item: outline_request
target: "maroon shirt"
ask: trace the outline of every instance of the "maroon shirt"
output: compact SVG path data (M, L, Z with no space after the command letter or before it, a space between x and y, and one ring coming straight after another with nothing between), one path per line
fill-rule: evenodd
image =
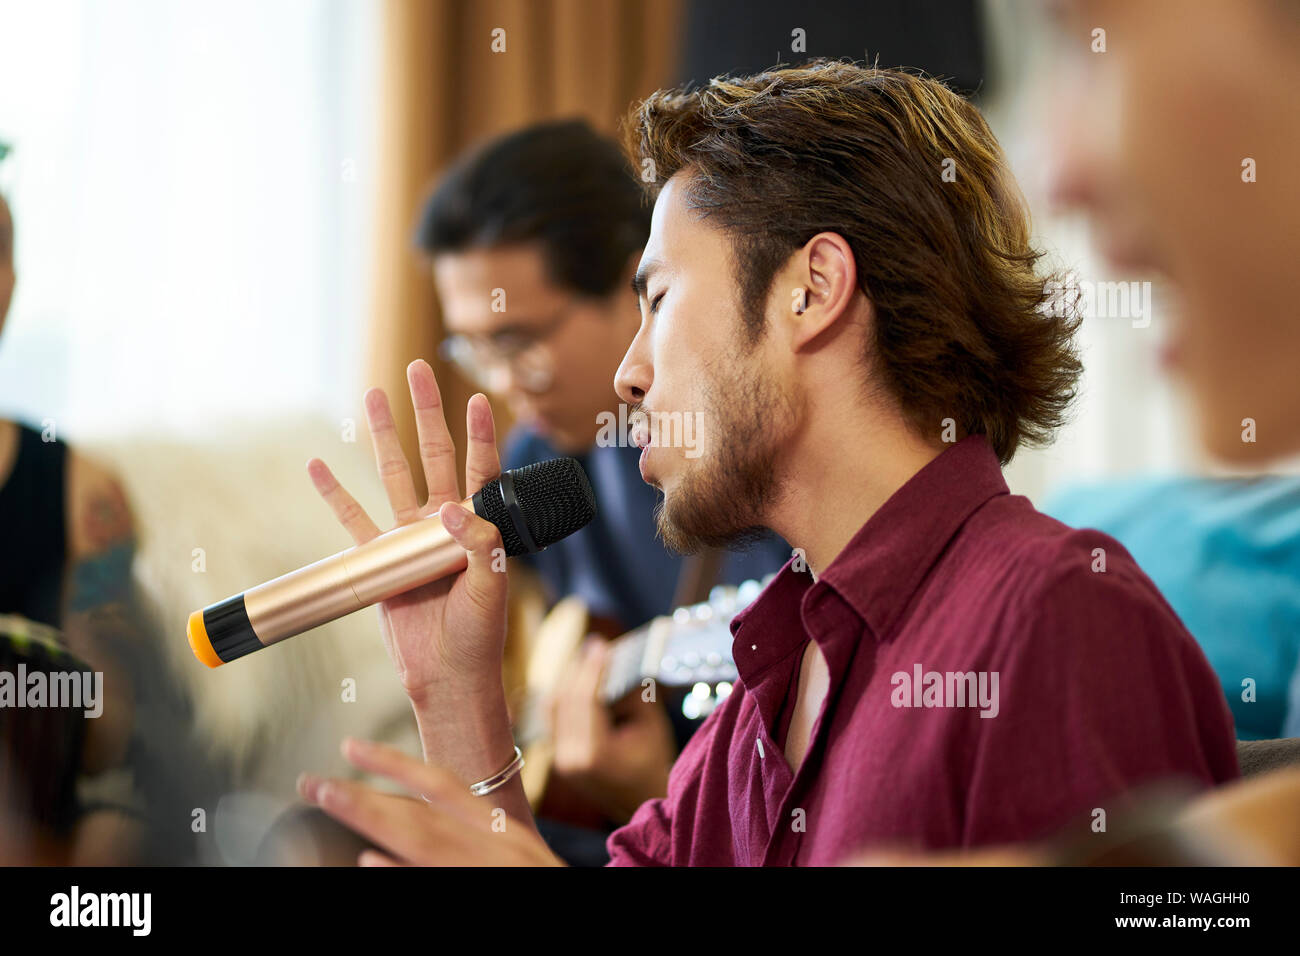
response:
M613 865L828 865L864 848L938 849L1030 840L1054 834L1066 824L1086 826L1093 807L1112 808L1127 789L1170 776L1209 786L1238 776L1232 718L1217 680L1201 651L1157 590L1119 543L1101 532L1071 530L1008 492L996 457L984 437L971 436L943 452L890 498L865 524L816 582L789 564L731 626L740 681L689 742L672 770L667 797L646 802L608 841ZM829 687L798 774L793 773L781 746L808 640L816 640L828 664Z

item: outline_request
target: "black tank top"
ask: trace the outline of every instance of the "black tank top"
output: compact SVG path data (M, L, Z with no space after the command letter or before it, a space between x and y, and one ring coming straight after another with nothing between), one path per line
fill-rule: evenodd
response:
M0 487L0 613L13 613L53 627L61 627L61 591L66 559L65 477L68 448L62 441L43 441L39 432L19 424L17 449L11 473Z

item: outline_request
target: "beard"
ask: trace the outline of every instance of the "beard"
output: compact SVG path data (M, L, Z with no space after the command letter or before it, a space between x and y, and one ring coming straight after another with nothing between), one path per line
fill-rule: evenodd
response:
M711 370L710 382L726 382L725 391L712 384L708 388L706 421L712 422L714 442L705 455L684 471L670 497L662 499L655 512L657 531L666 546L679 554L693 554L708 548L739 550L765 537L769 530L760 523L779 491L777 464L780 442L795 417L791 398L755 364L750 366L741 382L735 382L735 369Z

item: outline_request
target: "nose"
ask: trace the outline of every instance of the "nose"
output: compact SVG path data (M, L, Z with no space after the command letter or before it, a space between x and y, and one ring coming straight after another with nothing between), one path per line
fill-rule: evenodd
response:
M653 382L653 368L650 343L646 323L643 322L617 369L614 381L614 387L621 400L631 406L643 402Z
M1095 167L1086 145L1077 141L1077 137L1070 133L1060 132L1052 140L1047 157L1046 188L1049 209L1056 214L1063 214L1079 210L1086 210L1097 200L1096 189Z
M484 368L481 384L491 394L509 397L516 392L520 391L518 384L517 375L509 366L502 364L497 364Z
M1081 121L1089 102L1076 95L1071 83L1058 99L1058 107L1045 123L1046 141L1040 141L1039 147L1045 154L1045 185L1049 208L1053 213L1062 214L1081 210L1086 212L1094 206L1100 197L1099 190L1101 124Z

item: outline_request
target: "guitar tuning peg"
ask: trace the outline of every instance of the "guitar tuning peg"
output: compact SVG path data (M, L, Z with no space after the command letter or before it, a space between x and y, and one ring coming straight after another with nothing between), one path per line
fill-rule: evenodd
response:
M734 610L736 590L735 586L717 585L710 592L709 603L719 615L728 615Z

